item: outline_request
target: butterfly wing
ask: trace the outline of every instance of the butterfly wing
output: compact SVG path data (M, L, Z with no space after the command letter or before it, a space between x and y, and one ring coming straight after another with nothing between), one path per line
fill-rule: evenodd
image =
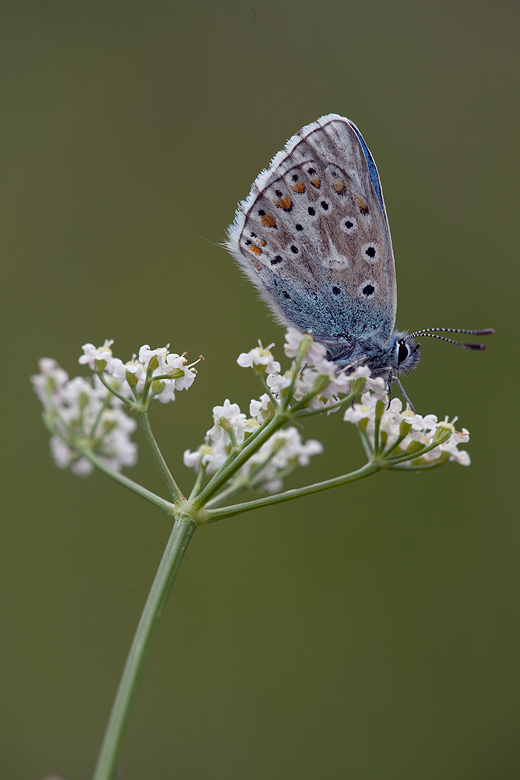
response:
M305 127L290 139L283 150L274 157L269 168L258 176L247 199L239 204L234 223L229 229L227 247L245 273L252 281L279 321L312 333L317 340L333 342L353 342L374 338L383 343L389 340L395 324L396 308L396 290L395 269L390 235L379 177L372 157L357 127L346 118L331 113Z

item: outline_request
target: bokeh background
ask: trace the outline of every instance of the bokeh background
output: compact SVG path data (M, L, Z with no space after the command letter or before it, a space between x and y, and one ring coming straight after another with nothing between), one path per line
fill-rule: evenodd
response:
M333 778L364 780L513 780L519 777L520 539L515 461L518 315L518 3L505 2L264 1L39 2L22 0L1 5L2 123L1 223L5 364L2 437L1 606L0 775L11 780L39 780L52 772L73 780L90 778L125 656L170 528L164 515L97 474L85 480L54 468L28 377L42 355L54 357L74 376L83 342L115 338L114 352L126 360L144 343L206 356L195 385L172 405L153 407L154 430L182 486L189 489L193 477L182 464L183 449L197 447L211 422L211 408L228 397L244 406L260 392L252 374L236 367L236 356L261 340L282 347L282 334L219 243L254 178L293 133L322 114L338 111L357 122L378 163L392 231L399 285L398 327L414 329L427 326L496 327L487 353L473 353L424 339L422 363L405 385L420 412L454 416L471 431L471 468L451 465L423 475L385 473L337 491L216 524L197 533L184 560L152 651L123 749L121 779L258 780ZM345 472L364 463L355 428L334 417L313 420L304 434L324 441L325 454L287 483L290 487ZM165 494L146 447L130 476Z

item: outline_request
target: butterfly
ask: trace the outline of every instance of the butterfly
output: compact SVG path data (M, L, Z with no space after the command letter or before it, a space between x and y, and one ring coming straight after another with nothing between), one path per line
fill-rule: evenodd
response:
M397 297L395 267L390 233L379 175L373 158L359 130L353 122L336 114L329 114L304 127L291 138L254 182L249 196L238 205L234 222L228 229L227 248L256 288L279 322L311 334L315 340L326 347L327 357L341 369L367 365L374 376L383 376L390 390L392 381L396 381L402 394L409 401L396 374L412 371L420 360L420 346L414 339L420 336L434 337L470 349L485 349L484 344L464 343L438 335L435 331L481 335L493 333L493 329L477 330L442 328L428 328L408 334L395 328Z

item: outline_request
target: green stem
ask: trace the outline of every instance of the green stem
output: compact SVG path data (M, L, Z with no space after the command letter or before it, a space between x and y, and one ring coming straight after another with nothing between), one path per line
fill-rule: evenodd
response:
M92 439L96 432L99 423L103 414L109 406L110 396L111 395L107 394L104 399L103 403L100 408L97 416L89 432L85 431L83 425L83 421L81 424L81 429L83 433L87 436ZM83 416L83 409L82 411L82 418Z
M93 777L93 780L114 780L122 743L132 707L143 672L147 657L165 604L181 561L196 527L195 520L185 516L176 517L173 528L140 619L127 659L109 719Z
M238 484L232 483L230 488L224 490L220 493L217 493L208 503L205 508L217 508L230 499L241 494L249 487L249 483L240 483Z
M388 458L387 464L390 468L395 464L403 463L408 461L412 461L421 458L423 455L439 446L442 442L437 441L430 444L421 449L416 452L404 452L403 454L395 456Z
M226 517L233 516L262 507L281 503L307 495L312 494L355 481L368 476L377 472L384 467L375 463L369 463L361 468L348 474L305 487L286 491L282 493L254 500L241 504L229 506L218 509L207 509L205 523L215 522Z
M358 428L358 432L359 432L363 448L368 459L371 460L374 455L370 440L365 430Z
M386 459L393 452L398 448L401 443L406 437L409 433L405 433L400 435L399 435L398 439L387 449L385 449L383 453Z
M101 382L106 388L110 393L116 397L126 405L131 408L134 408L132 402L126 397L119 392L107 382L102 372L96 374ZM131 387L134 397L135 399L135 389Z
M381 450L380 443L380 430L381 418L376 415L374 423L374 453L377 457Z
M86 458L98 469L106 475L123 486L161 508L166 513L171 516L174 506L170 501L167 501L129 478L125 475L112 469L101 459L88 449L83 449L81 454Z
M206 468L199 462L199 468L196 477L195 482L189 496L189 502L198 493L201 488L204 479Z
M267 383L265 378L265 374L260 375L260 380L264 389L275 409L279 409L279 405L278 401L273 394Z
M292 399L294 389L303 359L307 350L301 351L301 342L300 347L292 368L292 375L290 384L285 395L282 395L280 401L280 408L282 411L286 411Z
M295 412L296 407L291 407L294 417L310 417L315 415L327 413L328 414L338 409L351 403L359 394L357 391L349 394L340 400L329 406L325 406L321 408L311 410L306 408L300 408ZM316 394L307 396L304 400L305 402Z
M449 455L447 452L443 452L443 454L438 458L431 462L415 466L411 465L410 466L402 465L390 466L389 468L393 471L424 471L430 469L437 468L443 465L449 460Z
M221 467L202 491L192 502L195 509L199 509L205 506L209 500L244 464L273 434L287 422L287 417L284 413L279 413L264 427L247 440L242 451L230 462Z
M184 500L183 494L172 475L156 441L150 426L148 416L146 412L139 412L138 415L147 439L149 445L155 457L164 478L167 484L175 503L179 503Z

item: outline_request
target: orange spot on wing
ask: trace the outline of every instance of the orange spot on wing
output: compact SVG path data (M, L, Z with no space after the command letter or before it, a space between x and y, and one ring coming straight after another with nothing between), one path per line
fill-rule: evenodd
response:
M256 245L252 245L248 247L249 251L256 255L257 256L261 254L261 248Z
M290 211L292 207L293 203L290 197L286 196L284 196L275 203L276 206L283 209L285 211Z
M266 246L266 241L262 239L258 241L258 245L262 247Z
M305 191L305 184L302 182L297 182L296 184L292 185L292 189L297 193L304 193Z
M341 180L338 180L332 184L335 191L339 194L345 189L345 182Z
M276 227L276 220L274 216L269 214L267 214L261 217L261 224L266 227L270 227L272 228Z
M316 188L318 189L320 187L321 183L321 181L319 177L315 177L310 180L312 185Z
M256 260L252 259L250 261L252 266L258 271L261 269L260 262L259 264Z
M357 203L359 210L361 214L365 215L369 213L369 209L368 205L361 197L357 197Z

